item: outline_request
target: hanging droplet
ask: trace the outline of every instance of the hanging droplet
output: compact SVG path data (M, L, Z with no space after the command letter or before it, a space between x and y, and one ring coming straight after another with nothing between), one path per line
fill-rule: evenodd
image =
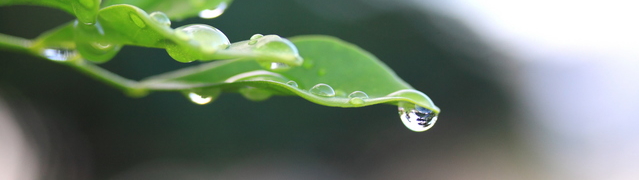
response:
M97 19L97 13L99 9L99 4L101 3L97 0L81 0L77 1L72 1L70 2L72 7L73 13L82 24L91 25L95 23Z
M211 102L217 98L221 93L221 89L217 88L208 88L206 89L197 89L183 92L185 96L191 100L194 103L201 105L207 104Z
M70 60L76 57L77 55L76 51L71 49L57 48L50 48L42 50L42 54L43 56L50 60L56 61L63 62Z
M104 30L101 26L100 22L97 22L91 25L82 24L77 21L74 24L74 39L75 39L78 52L81 54L83 58L93 62L100 63L105 62L111 59L118 53L122 46L120 44L116 44L111 41L110 37L107 36Z
M188 95L189 99L194 103L201 105L203 105L211 102L212 101L212 97L210 96L204 96L193 92L189 92Z
M226 2L222 2L219 4L213 9L206 9L199 12L199 17L205 19L210 19L215 18L223 14L227 7L227 3Z
M357 105L361 105L365 103L365 99L369 98L369 97L365 92L361 91L355 91L348 95L349 101L350 104Z
M416 132L420 132L425 131L431 128L436 122L438 118L437 114L430 110L412 103L406 102L400 102L398 105L398 110L400 118L405 126L409 129Z
M254 34L254 35L250 37L248 44L249 45L253 45L257 43L258 39L259 39L264 36L261 34Z
M146 23L144 23L144 21L135 13L130 13L129 15L131 20L132 20L134 24L140 28L142 28L146 27Z
M273 94L269 91L265 89L258 88L252 87L248 86L250 87L246 87L239 90L240 94L241 94L247 99L248 99L252 101L262 101L267 99L271 97L272 95Z
M171 23L170 19L168 17L165 13L158 11L157 11L150 14L148 15L159 24L163 25L164 26L170 27Z
M208 25L200 24L193 25L188 25L176 28L174 34L179 38L186 41L191 40L196 41L199 46L199 50L194 50L191 48L183 48L179 45L173 46L167 46L166 49L170 56L178 61L183 62L190 62L196 60L205 60L203 57L203 53L213 53L220 49L226 49L230 44L229 40L224 33L217 29Z
M326 84L321 83L312 87L309 91L311 93L320 96L328 97L332 97L335 96L335 92L333 88L330 86Z
M290 80L292 81L288 81L286 84L292 87L293 87L297 88L298 86L298 84L294 81Z

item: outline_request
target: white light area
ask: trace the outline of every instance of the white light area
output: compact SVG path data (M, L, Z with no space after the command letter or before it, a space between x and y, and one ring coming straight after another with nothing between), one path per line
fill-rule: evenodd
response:
M637 138L639 134L639 54L639 1L604 0L521 0L517 1L499 0L452 0L448 1L426 0L403 0L412 7L422 7L425 11L436 12L449 15L465 24L483 40L509 57L502 60L514 62L516 69L511 69L506 81L511 81L516 94L525 115L523 119L518 120L520 133L524 136L521 141L529 144L542 158L542 174L548 179L580 179L584 180L609 179L636 179L639 175L639 144Z
M210 19L215 18L223 14L227 7L227 3L225 2L221 2L216 8L212 9L206 9L199 12L199 17L205 19Z
M207 97L191 92L187 94L189 95L188 96L191 101L197 104L202 105L206 104L212 101L212 97L211 96L207 96Z
M3 103L1 98L0 101L0 179L7 180L11 179L22 180L34 180L38 178L40 169L37 164L38 162L34 150L28 143L26 138L21 130L21 128L9 111L9 110Z

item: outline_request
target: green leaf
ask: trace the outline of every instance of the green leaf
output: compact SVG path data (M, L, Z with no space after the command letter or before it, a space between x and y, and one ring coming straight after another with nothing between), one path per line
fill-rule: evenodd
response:
M435 106L428 96L414 89L397 76L394 72L371 54L353 45L332 37L322 36L302 36L292 38L292 42L296 45L305 61L303 65L298 67L291 67L287 70L281 71L274 71L264 68L254 61L246 60L237 60L219 61L164 74L146 79L141 82L142 87L157 90L194 92L202 97L207 97L206 93L201 92L222 90L226 92L239 92L249 99L262 100L269 95L296 95L318 104L339 107L359 107L382 103L395 104L402 102L412 103L439 113L439 108Z
M287 40L275 35L260 36L250 40L231 44L222 32L210 26L200 24L183 26L173 29L169 27L170 21L164 18L164 14L159 12L148 14L135 6L127 5L114 5L99 10L97 23L89 25L80 23L71 23L64 25L69 27L61 27L37 39L38 44L36 52L49 48L45 45L64 43L66 48L77 48L82 57L95 62L105 62L111 59L120 49L124 45L130 45L159 48L165 48L171 57L181 62L190 62L196 60L208 60L238 58L250 58L267 63L278 62L296 66L301 64L302 60L297 53L297 49ZM76 45L68 45L72 38Z
M0 2L0 6L11 5L32 5L45 6L60 9L76 16L80 22L84 23L91 24L95 22L95 18L99 9L101 1L99 0L2 0Z
M117 4L128 4L136 6L142 9L147 12L152 12L159 11L164 13L171 19L176 20L180 20L192 17L199 15L203 18L214 18L222 14L224 11L233 0L105 0L104 7Z

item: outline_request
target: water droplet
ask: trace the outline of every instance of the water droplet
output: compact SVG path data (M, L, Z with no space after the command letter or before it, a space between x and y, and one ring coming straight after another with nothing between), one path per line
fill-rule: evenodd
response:
M253 45L257 43L258 39L259 39L264 36L261 34L254 34L254 35L250 37L248 44L249 45Z
M170 27L171 23L170 19L168 17L165 13L158 11L151 13L149 16L154 20L160 24L165 26Z
M430 110L412 103L406 102L400 102L398 105L398 110L400 118L405 126L409 129L416 132L420 132L425 131L431 128L436 122L438 118L437 114Z
M258 57L257 60L260 61L270 61L274 58L291 62L286 64L296 64L300 65L303 63L303 59L299 56L299 52L293 43L286 39L280 37L276 35L267 35L262 37L255 43L256 51L267 54L270 56Z
M198 89L189 91L185 91L184 94L188 98L194 103L201 105L207 104L211 102L217 98L221 93L221 89L217 88L210 88L206 89Z
M263 89L252 87L248 86L250 87L246 87L239 90L240 94L242 94L245 98L250 100L253 101L262 101L267 99L271 97L272 95L273 94L269 91L265 89Z
M91 25L95 23L97 18L97 12L99 9L99 2L96 2L96 0L82 0L78 1L71 1L71 5L73 10L73 13L82 24Z
M290 80L292 81L288 81L286 84L292 87L293 87L297 88L298 86L298 84L294 81Z
M369 98L367 94L365 92L361 91L355 91L348 95L349 101L350 104L357 105L361 105L365 103L365 99Z
M277 71L282 70L286 70L290 69L290 66L286 64L277 62L274 62L270 63L270 68L268 69Z
M311 93L320 96L328 97L332 97L335 96L335 92L333 88L330 86L326 84L321 83L312 87L309 91Z
M84 59L99 63L105 62L111 59L118 53L122 46L119 44L112 43L110 38L106 35L105 31L101 26L100 22L97 22L91 25L82 24L77 21L74 24L74 36L76 43L77 49Z
M209 103L212 101L212 97L210 96L206 96L200 95L196 93L192 92L189 92L188 95L189 99L193 102L197 104L202 105Z
M59 48L47 48L49 49L45 49L42 51L42 55L48 59L55 61L63 62L66 61L70 60L76 57L77 55L76 51L71 49Z
M199 46L199 50L194 50L191 48L183 48L179 45L173 46L167 46L166 49L170 56L176 60L182 62L190 62L196 60L204 60L204 53L213 53L218 50L227 48L230 44L229 40L224 33L217 29L208 25L200 24L195 24L193 25L188 25L176 28L174 34L179 38L186 41L189 40L194 40Z
M215 18L223 14L227 7L228 6L226 2L222 2L219 4L213 9L206 9L199 12L199 17L205 19L210 19Z
M146 25L142 19L136 14L134 13L130 13L129 15L134 24L139 27L142 28L146 27Z

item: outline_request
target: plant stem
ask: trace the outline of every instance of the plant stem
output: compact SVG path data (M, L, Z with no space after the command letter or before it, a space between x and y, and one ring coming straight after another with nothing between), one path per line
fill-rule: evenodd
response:
M14 51L18 51L23 53L27 53L29 52L29 48L32 44L30 40L25 39L0 33L0 48L5 48Z
M139 82L122 77L98 66L92 63L86 61L80 58L79 58L60 63L70 66L87 75L104 82L114 87L124 91L127 94L131 96L138 97L148 94L148 89L139 86ZM16 51L29 54L45 59L48 59L39 54L35 53L31 50L32 41L18 37L8 35L0 33L0 49L7 49L12 51Z

